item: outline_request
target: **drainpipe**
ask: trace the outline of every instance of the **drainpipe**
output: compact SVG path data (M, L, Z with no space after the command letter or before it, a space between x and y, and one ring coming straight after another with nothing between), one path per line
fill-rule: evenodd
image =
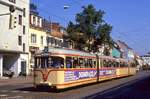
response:
M3 57L4 56L0 55L0 77L4 76L3 75Z

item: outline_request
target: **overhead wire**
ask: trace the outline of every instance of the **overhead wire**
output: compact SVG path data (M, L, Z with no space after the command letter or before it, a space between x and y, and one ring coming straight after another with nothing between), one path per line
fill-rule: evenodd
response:
M48 15L52 15L52 16L61 20L65 22L67 21L67 20L63 18L52 13L44 9L40 8L37 9L44 13ZM21 2L23 2L25 4L30 5L28 2L21 0ZM29 9L29 11L30 11L30 10Z

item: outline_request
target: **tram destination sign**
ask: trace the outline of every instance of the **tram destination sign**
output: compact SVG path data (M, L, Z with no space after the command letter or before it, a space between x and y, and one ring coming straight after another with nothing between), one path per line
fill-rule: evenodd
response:
M64 77L65 75L64 80L65 82L78 80L82 79L91 78L95 78L97 75L97 70L67 70L66 72L65 70L65 73ZM116 70L114 69L106 69L104 70L99 70L99 76L111 76L116 74Z

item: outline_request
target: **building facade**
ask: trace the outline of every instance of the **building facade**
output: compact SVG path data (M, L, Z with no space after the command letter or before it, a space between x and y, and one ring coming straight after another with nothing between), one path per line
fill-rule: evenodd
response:
M14 74L14 76L18 76L20 74L28 74L28 40L29 18L29 8L30 0L1 0L0 3L0 31L1 29L0 34L0 76L4 76L5 71L12 71Z
M47 41L48 47L63 47L64 43L64 41L63 37L66 33L65 29L58 24L60 23L55 23L53 22L51 23L45 20L43 20L43 27L47 32Z
M150 54L147 54L140 57L143 59L144 65L148 64L150 67Z
M42 17L41 18L38 14L30 12L30 21L29 36L29 71L31 75L34 65L34 56L37 51L41 51L44 50L44 49L47 45L47 33L45 29L44 31L42 20L43 20Z

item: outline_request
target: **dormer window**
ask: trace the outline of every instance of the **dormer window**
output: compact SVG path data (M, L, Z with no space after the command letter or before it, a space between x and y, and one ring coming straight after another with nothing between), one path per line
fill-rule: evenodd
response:
M36 25L36 18L37 17L33 16L33 24Z
M38 18L37 20L37 24L40 28L40 18Z

